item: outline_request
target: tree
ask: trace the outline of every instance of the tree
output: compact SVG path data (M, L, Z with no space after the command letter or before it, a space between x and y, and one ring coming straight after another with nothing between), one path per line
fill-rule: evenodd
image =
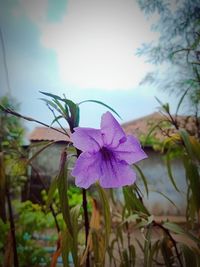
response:
M4 112L0 108L0 219L5 223L7 220L7 218L9 216L10 229L10 233L12 238L12 246L14 258L14 264L16 267L20 265L18 263L17 248L14 218L12 209L11 194L13 188L16 192L16 185L20 184L20 179L25 173L25 160L22 160L23 153L21 153L21 148L23 138L24 130L21 123L20 119L10 115ZM0 99L0 105L6 108L10 109L17 108L14 100L8 97L4 97ZM6 211L8 210L8 215L7 217ZM6 201L8 209L6 209Z
M1 179L0 188L0 216L4 221L6 220L5 207L5 197L6 183L8 187L9 179L12 183L12 187L16 188L16 180L19 184L19 177L23 175L25 171L25 169L23 165L23 161L21 161L21 150L24 132L24 128L23 127L20 119L11 115L7 114L0 109L0 168L0 175ZM9 98L5 96L0 99L0 104L7 108L12 108L18 109L18 105L16 104L14 99ZM11 189L10 185L8 189Z
M159 37L157 41L147 44L143 44L141 48L138 49L138 56L144 55L148 57L148 61L156 65L157 67L155 72L148 73L142 82L148 82L155 83L163 90L167 90L181 96L189 101L190 107L194 113L198 116L198 112L200 100L200 0L137 0L142 11L148 16L154 15L158 16L157 22L152 26L152 30L159 32Z

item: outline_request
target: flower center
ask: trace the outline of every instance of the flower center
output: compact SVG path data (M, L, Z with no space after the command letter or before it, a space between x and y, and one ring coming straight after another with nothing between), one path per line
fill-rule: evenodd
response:
M106 147L102 147L101 149L101 153L103 157L103 160L108 161L110 161L113 157L113 152L109 149Z

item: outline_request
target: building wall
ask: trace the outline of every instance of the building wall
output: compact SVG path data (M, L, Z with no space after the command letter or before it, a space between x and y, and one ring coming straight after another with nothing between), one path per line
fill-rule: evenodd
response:
M144 197L144 202L153 214L159 215L170 214L176 215L185 214L186 204L186 189L187 187L185 178L185 174L183 166L180 160L172 160L172 172L177 186L180 191L180 193L175 190L169 178L167 168L165 162L164 155L151 149L152 148L146 148L145 151L149 157L138 164L142 170L147 179L149 187L149 195L148 199L145 195L144 188L140 179L138 181L142 186L145 198ZM165 196L173 201L176 205L176 207L168 200L160 194L166 195Z
M161 153L157 152L150 148L145 148L148 158L140 162L138 165L146 176L149 188L149 196L147 199L142 181L138 174L137 182L144 195L144 203L153 214L158 215L164 215L168 214L173 215L180 215L185 213L186 203L186 184L184 170L182 165L180 161L174 160L172 164L172 171L177 185L181 192L180 194L175 190L168 177L167 168L164 162L164 157ZM38 171L44 182L48 185L52 177L53 177L58 173L59 169L60 155L65 146L65 143L57 143L43 150L33 161L33 165ZM39 197L38 191L40 186L36 174L32 170L32 187L34 187L35 193ZM169 198L176 204L177 208L168 200L157 192L160 192L165 195ZM121 190L118 190L118 198L122 201L122 194ZM32 155L37 151L39 147L37 147L32 149Z
M57 143L53 144L42 151L32 162L33 166L39 170L41 175L44 175L52 177L56 175L59 169L60 157L62 152L66 145L64 143L60 142L61 143ZM33 155L43 146L33 146L31 149L31 154Z
M41 192L45 187L48 188L50 184L52 178L56 176L58 174L60 162L60 157L63 150L66 146L66 144L62 142L58 143L56 143L46 148L35 157L31 162L33 168L30 169L30 178L25 188L25 192L23 192L23 200L29 199L34 202L41 202L42 200L41 196ZM31 145L29 158L30 158L41 149L43 145L42 144L41 146L39 142L35 142Z

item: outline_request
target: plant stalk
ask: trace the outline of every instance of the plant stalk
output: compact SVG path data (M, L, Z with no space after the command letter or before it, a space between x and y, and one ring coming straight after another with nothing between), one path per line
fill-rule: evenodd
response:
M85 221L84 219L85 229L85 246L87 249L87 245L89 233L89 219L87 205L87 193L86 189L83 188L82 191L82 204L84 212L84 217ZM89 250L88 251L86 262L86 267L90 267L90 263ZM80 156L81 152L81 151L77 149L77 159Z
M15 231L15 227L13 215L12 206L10 197L10 193L7 184L6 186L6 194L8 205L9 216L10 222L10 227L13 244L14 263L14 267L19 267L18 257L17 252L17 247Z
M88 216L87 201L87 196L86 189L83 188L82 191L83 202L82 203L84 212L85 224L85 247L87 247L88 238L89 232L89 220ZM89 250L88 252L86 262L86 267L90 267L89 254Z

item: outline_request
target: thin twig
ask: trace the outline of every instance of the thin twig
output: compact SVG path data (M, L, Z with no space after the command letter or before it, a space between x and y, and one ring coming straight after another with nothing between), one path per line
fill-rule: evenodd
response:
M70 136L68 134L68 133L62 131L47 124L42 122L30 117L25 116L14 111L12 109L6 108L1 105L0 104L0 109L5 112L7 113L23 119L28 121L35 122L49 128L51 128L51 129L61 133L69 137L70 138Z
M47 106L52 113L54 117L54 119L56 119L56 115L54 111L50 106L48 103ZM66 130L65 128L64 130L64 128L59 121L58 119L57 122L61 129L67 134L68 134Z

